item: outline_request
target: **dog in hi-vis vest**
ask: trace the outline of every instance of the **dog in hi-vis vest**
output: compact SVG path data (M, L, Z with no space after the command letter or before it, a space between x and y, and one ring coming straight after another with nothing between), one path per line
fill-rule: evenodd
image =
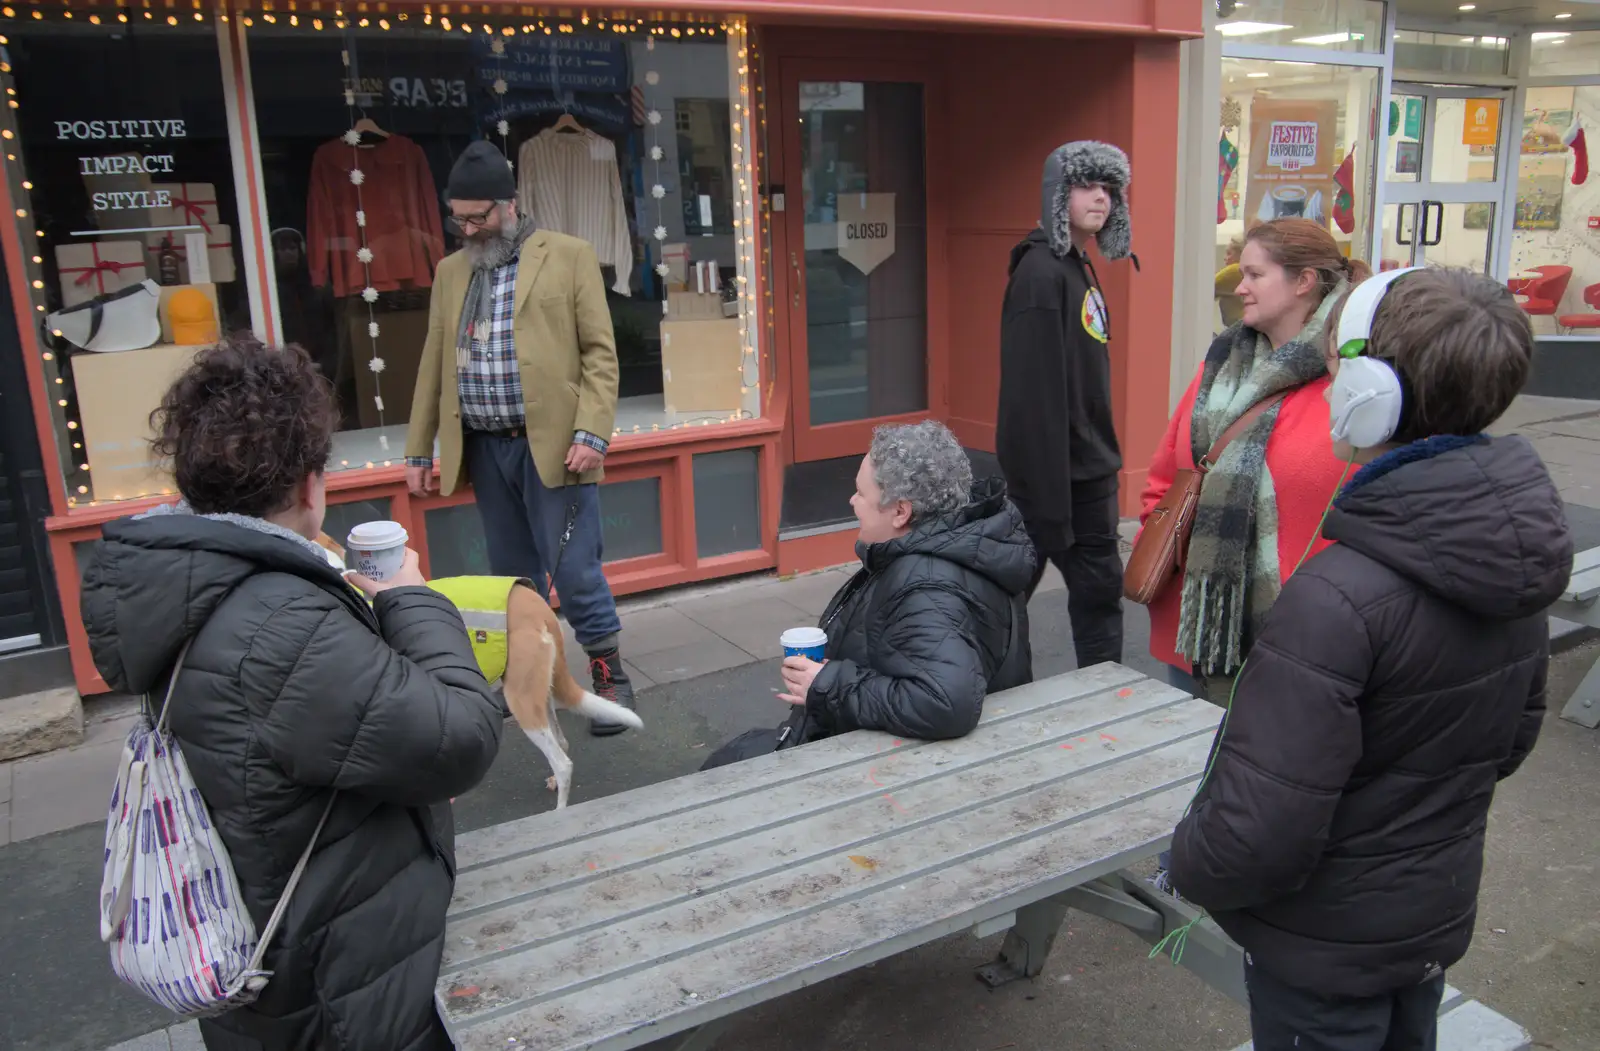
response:
M642 729L642 719L634 712L583 689L573 677L565 659L563 635L555 613L526 578L465 576L428 581L428 586L448 598L461 613L480 669L491 686L499 684L510 712L531 742L541 751L554 771L546 786L557 792L557 810L567 806L573 768L556 714L556 704L591 720L600 719ZM337 568L344 571L344 549L324 534L317 539Z

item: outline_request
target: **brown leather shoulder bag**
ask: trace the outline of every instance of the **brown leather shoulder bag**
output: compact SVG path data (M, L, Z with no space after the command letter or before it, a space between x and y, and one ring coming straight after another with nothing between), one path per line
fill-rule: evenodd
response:
M1205 476L1229 444L1264 412L1282 400L1290 391L1281 391L1258 402L1238 418L1220 435L1195 467L1176 471L1172 484L1147 517L1124 572L1124 596L1132 602L1148 605L1159 597L1184 568L1188 541Z

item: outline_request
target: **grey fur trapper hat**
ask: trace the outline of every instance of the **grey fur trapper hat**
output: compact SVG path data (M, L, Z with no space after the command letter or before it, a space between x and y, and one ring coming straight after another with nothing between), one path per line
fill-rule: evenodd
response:
M1110 211L1096 239L1101 252L1109 260L1131 257L1131 225L1125 192L1131 181L1131 168L1125 152L1114 145L1094 140L1081 140L1064 144L1051 153L1045 163L1042 184L1042 225L1048 235L1052 251L1059 257L1070 251L1069 198L1071 187L1098 184L1106 186L1111 199Z

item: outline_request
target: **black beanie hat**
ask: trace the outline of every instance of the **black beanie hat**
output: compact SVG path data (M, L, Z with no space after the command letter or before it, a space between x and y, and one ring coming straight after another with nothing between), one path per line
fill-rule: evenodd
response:
M456 160L449 174L447 185L447 200L488 201L510 200L516 198L516 187L510 163L501 151L485 139L471 143Z

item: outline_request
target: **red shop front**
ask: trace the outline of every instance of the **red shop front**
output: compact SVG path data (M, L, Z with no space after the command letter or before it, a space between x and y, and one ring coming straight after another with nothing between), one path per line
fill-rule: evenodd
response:
M365 149L401 158L432 207L452 157L472 139L487 136L518 162L519 194L539 199L539 144L571 120L590 141L602 206L622 234L601 245L623 383L602 496L608 576L620 595L755 571L797 572L851 559L850 481L875 424L932 417L946 421L973 451L992 450L998 385L998 318L1009 248L1036 222L1042 158L1061 141L1092 137L1120 144L1132 158L1135 246L1144 268L1101 266L1116 333L1114 406L1129 464L1144 462L1167 417L1180 42L1200 32L1201 6L1191 0L1034 0L798 3L542 9L525 5L281 2L244 9L152 0L150 6L44 4L3 8L7 207L17 219L3 234L5 261L51 495L50 544L63 609L77 610L79 572L103 523L172 499L171 484L144 446L149 408L195 346L175 340L170 316L179 290L205 296L219 328L305 344L336 383L346 415L329 478L330 533L375 516L404 522L433 576L484 570L482 539L470 491L418 501L404 490L401 454L431 262L450 247L432 214L415 220L406 249L425 262L393 288L338 287L338 253L397 250L349 221L349 194L322 177L359 166ZM75 345L60 312L147 279L155 282L161 338L111 353ZM80 691L103 692L76 615L67 614L73 668ZM1143 471L1130 470L1123 491L1136 493Z

